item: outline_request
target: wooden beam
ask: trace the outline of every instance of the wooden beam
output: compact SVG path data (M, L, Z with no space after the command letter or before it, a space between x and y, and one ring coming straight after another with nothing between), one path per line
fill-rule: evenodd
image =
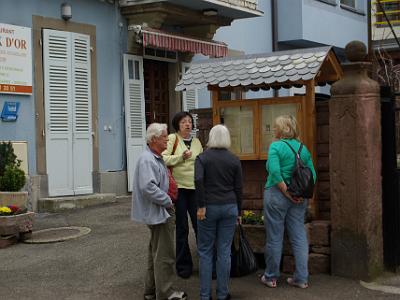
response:
M219 111L218 104L219 93L217 89L212 89L211 91L212 99L211 97L213 116L213 126L214 126L220 123L220 115Z
M315 93L315 84L314 80L311 80L306 83L306 91L304 111L304 117L305 131L303 136L305 140L304 141L311 154L312 159L315 169L317 169L317 151L316 147L317 143L317 133L316 116ZM309 204L313 218L318 218L318 208L316 196L314 198L310 200L310 204Z

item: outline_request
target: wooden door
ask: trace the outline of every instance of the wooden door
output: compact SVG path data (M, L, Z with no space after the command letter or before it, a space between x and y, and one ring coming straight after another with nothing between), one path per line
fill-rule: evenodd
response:
M168 63L154 60L144 60L144 84L145 106L146 126L154 122L169 124L169 100L168 77Z

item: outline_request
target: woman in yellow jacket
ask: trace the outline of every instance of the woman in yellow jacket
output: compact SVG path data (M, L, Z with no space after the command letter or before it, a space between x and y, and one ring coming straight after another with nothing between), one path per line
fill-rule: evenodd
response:
M173 117L172 124L177 133L170 134L167 148L163 153L164 160L167 166L173 168L172 174L176 181L178 186L178 198L176 204L176 269L178 276L185 278L189 278L193 270L193 264L188 241L189 228L187 214L189 214L194 231L197 237L197 216L196 218L197 209L195 196L194 173L194 164L196 158L203 150L200 140L190 135L193 129L193 118L191 114L187 112L179 112Z

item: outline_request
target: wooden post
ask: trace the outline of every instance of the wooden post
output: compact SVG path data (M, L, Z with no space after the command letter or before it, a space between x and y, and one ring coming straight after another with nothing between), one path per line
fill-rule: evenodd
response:
M306 82L306 90L305 103L303 109L304 110L303 114L304 118L303 122L304 126L304 133L302 134L304 138L304 142L311 154L312 159L315 169L317 169L317 153L316 149L317 139L316 113L315 100L315 80L311 80ZM315 195L310 201L309 205L313 219L318 219L318 203ZM317 190L315 194L317 196Z
M212 116L213 120L213 126L219 124L220 122L220 117L219 119L220 112L218 111L217 104L219 96L219 93L217 89L211 89L211 93L212 97L211 99L212 103L212 108L213 112Z

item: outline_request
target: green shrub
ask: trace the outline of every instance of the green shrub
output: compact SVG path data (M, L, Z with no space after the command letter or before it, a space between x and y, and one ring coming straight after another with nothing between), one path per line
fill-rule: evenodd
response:
M12 192L16 191L20 191L25 184L26 179L25 176L24 171L20 169L21 161L17 159L11 142L4 142L0 144L0 191L8 191Z
M13 192L20 191L21 189L25 184L26 179L24 171L19 168L20 167L9 165L8 164L5 168L4 174L0 178L0 190L2 191L6 191Z
M19 168L21 160L17 160L17 158L15 154L14 155L14 150L11 142L1 142L0 145L0 177L4 175L5 167L8 165L17 165Z

